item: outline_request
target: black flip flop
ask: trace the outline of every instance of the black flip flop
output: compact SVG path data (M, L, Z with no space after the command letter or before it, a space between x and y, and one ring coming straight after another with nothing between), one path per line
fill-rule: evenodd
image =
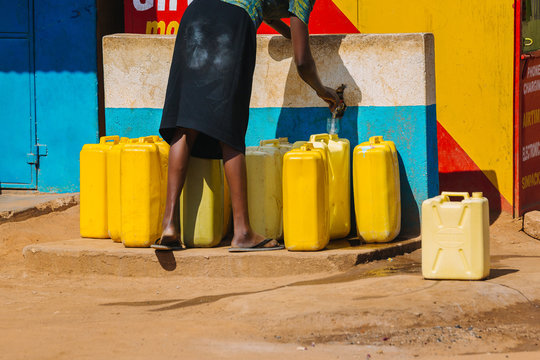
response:
M171 251L182 250L183 248L180 242L178 241L166 244L159 244L157 243L161 241L161 239L157 239L154 244L151 245L151 248L162 251Z
M273 247L264 247L265 245L275 239L268 238L255 245L251 247L232 247L227 250L230 252L245 252L262 251L266 251L281 250L285 248L283 245L281 245Z

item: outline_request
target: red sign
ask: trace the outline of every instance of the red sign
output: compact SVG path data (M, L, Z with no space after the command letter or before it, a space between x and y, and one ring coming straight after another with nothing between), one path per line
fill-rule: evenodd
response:
M531 210L540 209L540 57L533 57L525 60L522 75L521 95L522 115L520 126L519 181L519 215Z
M186 8L193 0L124 0L125 28L125 33L156 34L176 34L178 29L181 18ZM313 11L310 17L309 28L311 34L319 34L358 33L357 28L353 24L339 9L331 0L317 0ZM257 32L261 34L272 34L276 33L273 29L263 23Z

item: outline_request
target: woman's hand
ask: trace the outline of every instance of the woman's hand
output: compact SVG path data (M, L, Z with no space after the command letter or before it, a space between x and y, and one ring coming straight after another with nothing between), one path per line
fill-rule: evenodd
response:
M323 87L323 91L319 92L317 92L317 95L326 102L328 103L330 111L333 112L337 106L341 101L337 93L334 89L327 87Z

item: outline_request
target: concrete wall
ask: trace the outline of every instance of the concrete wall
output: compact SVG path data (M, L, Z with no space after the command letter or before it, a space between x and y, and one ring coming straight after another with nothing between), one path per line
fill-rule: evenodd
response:
M381 135L396 143L400 155L401 185L403 204L403 234L415 234L419 232L419 206L423 200L438 193L438 175L436 129L434 48L431 34L391 34L387 35L338 35L312 36L311 45L322 81L329 86L335 87L344 82L348 87L344 96L349 107L342 121L340 136L348 138L353 146L375 135ZM105 37L103 41L104 51L106 133L132 137L157 133L159 126L175 36L162 36L118 34ZM330 114L327 107L298 76L292 60L290 42L277 36L259 35L248 131L246 138L247 145L256 145L259 140L287 136L292 141L308 139L309 134L326 132L326 120Z

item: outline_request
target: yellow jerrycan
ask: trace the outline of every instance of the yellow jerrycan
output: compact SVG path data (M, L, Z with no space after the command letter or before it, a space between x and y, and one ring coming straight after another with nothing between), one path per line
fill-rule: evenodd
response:
M121 151L123 147L130 139L126 137L122 137L117 144L113 145L111 149L107 153L107 196L108 218L108 234L111 239L116 242L121 242L121 203L120 188L121 190L120 177L121 171L120 167Z
M354 202L358 234L360 238L369 243L380 243L392 241L400 232L401 218L400 179L397 152L395 145L392 141L385 141L382 136L373 136L367 141L356 146L353 153L353 180Z
M440 196L425 200L422 205L422 273L425 279L479 280L488 277L490 270L489 225L489 206L488 201L481 192L474 192L470 198L468 192L442 192ZM449 197L462 197L463 201L451 201Z
M121 140L118 136L106 136L100 138L99 144L85 144L80 153L80 233L81 237L96 238L108 238L108 221L107 198L107 154L110 149Z
M349 234L351 225L350 221L350 140L339 138L337 134L317 134L310 136L310 142L317 148L324 148L328 153L328 171L330 226L330 238L335 239L344 238Z
M246 158L248 193L248 204L250 223L253 230L267 238L277 239L282 237L283 231L283 206L282 179L283 155L290 149L291 145L285 139L281 139L263 140L258 147L248 147L246 150Z
M327 164L326 154L324 150L314 148L312 143L307 143L298 148L286 153L284 159L283 172L284 238L286 249L293 251L314 251L324 249L329 241L329 222Z
M218 245L221 241L227 230L227 222L225 218L225 199L224 172L221 160L203 159L192 156L189 161L188 169L183 189L180 198L180 213L181 239L186 247L212 247Z
M162 208L161 201L161 169L159 148L149 136L144 138L135 139L124 145L121 152L121 235L122 243L127 247L148 247L156 241L161 235Z

